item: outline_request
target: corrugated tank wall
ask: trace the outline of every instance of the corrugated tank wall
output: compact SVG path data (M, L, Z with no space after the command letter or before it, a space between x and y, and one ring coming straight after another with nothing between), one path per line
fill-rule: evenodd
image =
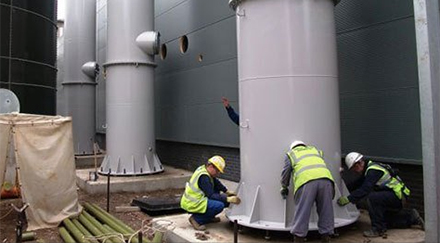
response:
M416 46L414 24L413 5L411 0L373 0L367 1L357 0L343 1L336 8L336 13L340 90L342 145L343 152L358 151L383 162L397 162L421 164L421 133Z
M18 97L20 101L20 111L24 113L29 113L51 115L56 114L56 74L57 70L55 65L56 59L56 0L37 1L29 0L0 0L1 14L1 55L0 87L12 90Z

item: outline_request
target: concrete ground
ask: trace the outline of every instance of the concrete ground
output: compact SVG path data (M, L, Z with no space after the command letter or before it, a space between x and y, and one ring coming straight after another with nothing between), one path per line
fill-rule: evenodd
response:
M207 224L207 230L203 232L194 230L188 221L189 214L180 214L158 217L153 219L155 225L172 224L172 230L168 230L166 237L166 242L234 242L234 225L225 216L225 211L220 215L221 223ZM135 192L161 190L169 188L183 188L187 180L191 177L192 173L188 171L166 166L163 173L146 176L116 177L110 177L111 181L111 192ZM421 229L414 228L408 229L394 229L388 230L386 239L382 238L366 238L362 236L362 232L370 227L368 212L362 210L359 220L351 225L336 229L339 236L332 239L333 242L360 242L369 243L394 242L405 243L424 242L425 234ZM261 230L244 227L240 227L240 233L237 234L237 242L262 242L266 241L279 242L292 242L293 239L289 232L282 232ZM77 180L78 186L89 193L105 193L107 186L107 176L100 176L97 181L89 181L89 173L92 169L77 169ZM308 238L307 242L320 242L320 236L315 232L309 232ZM237 183L229 181L222 180L226 187L232 189L237 188ZM90 160L84 164L90 164L94 160ZM271 239L264 239L267 237Z
M172 223L172 230L169 230L166 236L166 242L170 243L179 242L234 242L234 224L228 220L223 212L220 216L222 221L219 223L208 224L206 232L197 231L193 229L188 220L190 214L182 214L157 217L154 220L156 225ZM366 238L362 236L363 231L370 229L370 221L367 211L361 209L361 214L357 222L345 227L337 228L336 232L338 236L332 239L332 242L350 243L354 242L373 243L383 243L387 242L410 243L424 242L425 236L425 232L419 228L401 229L390 229L387 233L387 238ZM237 242L292 242L294 237L288 232L267 231L244 227L240 227L240 233L237 234ZM316 232L311 231L307 238L307 242L313 243L320 242L320 235ZM237 183L225 180L221 180L227 188L236 188ZM269 240L265 239L267 233L270 238Z
M234 242L234 224L228 221L224 212L220 215L221 223L207 224L207 230L203 232L194 230L188 221L189 214L173 215L155 218L154 222L160 225L168 222L173 223L173 229L168 231L166 238L166 242L170 243L177 242ZM353 242L376 243L388 243L392 242L407 243L424 242L425 234L422 230L417 228L405 229L390 229L387 233L387 238L366 238L362 236L362 232L370 227L368 212L361 210L361 215L358 221L351 225L336 229L339 236L332 239L332 242L350 243ZM269 240L265 239L267 231L242 227L240 231L237 235L237 242L292 242L293 238L290 233L285 232L268 231ZM307 238L307 242L313 243L320 242L320 236L315 232L310 232Z

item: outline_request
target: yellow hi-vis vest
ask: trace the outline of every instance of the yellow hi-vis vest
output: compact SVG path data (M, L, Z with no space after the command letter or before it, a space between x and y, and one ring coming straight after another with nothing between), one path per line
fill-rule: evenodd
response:
M208 199L205 195L203 191L199 188L198 181L201 175L208 175L213 186L213 180L207 171L205 165L202 165L197 168L190 179L186 184L184 193L182 196L180 203L181 208L191 213L205 213L207 208L207 203Z
M322 151L317 150L314 146L297 146L288 152L287 154L290 160L293 170L293 175L292 179L294 184L294 192L296 192L301 186L310 181L323 178L326 178L330 180L334 183L333 177L327 167L322 156Z
M380 188L384 188L384 187L392 189L397 197L402 200L402 191L407 197L410 195L410 191L405 185L402 180L398 176L392 177L389 171L385 168L379 164L369 161L367 165L367 169L365 173L365 176L369 170L372 169L382 171L383 173L382 177L374 184Z

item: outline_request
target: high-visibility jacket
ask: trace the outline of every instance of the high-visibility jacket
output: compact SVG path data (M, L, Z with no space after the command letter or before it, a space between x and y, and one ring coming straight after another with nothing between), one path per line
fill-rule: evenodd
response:
M331 180L334 184L334 181L330 171L328 169L323 158L322 152L312 146L297 146L287 153L290 160L293 170L293 175L292 179L294 184L294 192L296 192L301 186L310 181L318 179L325 178Z
M198 181L201 175L208 175L211 181L211 184L214 185L213 180L206 169L205 164L197 168L190 179L186 184L184 193L182 196L180 203L181 208L188 212L195 213L206 213L208 199L204 193L200 188L198 184Z
M365 172L365 175L367 175L368 171L372 169L382 171L383 173L382 177L377 181L375 185L380 188L388 188L394 191L395 195L400 199L402 199L402 195L404 195L408 197L410 195L410 191L405 185L398 175L393 177L388 170L379 164L371 161L369 161L367 165L367 168Z

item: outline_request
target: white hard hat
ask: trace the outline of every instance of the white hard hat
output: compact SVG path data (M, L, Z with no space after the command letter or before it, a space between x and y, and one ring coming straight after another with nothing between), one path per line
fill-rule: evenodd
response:
M293 142L292 142L290 146L290 149L292 149L297 146L300 145L305 145L305 143L303 141L297 140Z
M350 168L356 163L360 161L363 157L363 155L357 152L350 152L345 158L345 162L349 170Z
M212 157L208 160L209 163L214 165L221 173L224 173L225 164L225 160L220 156L218 155L216 155Z

